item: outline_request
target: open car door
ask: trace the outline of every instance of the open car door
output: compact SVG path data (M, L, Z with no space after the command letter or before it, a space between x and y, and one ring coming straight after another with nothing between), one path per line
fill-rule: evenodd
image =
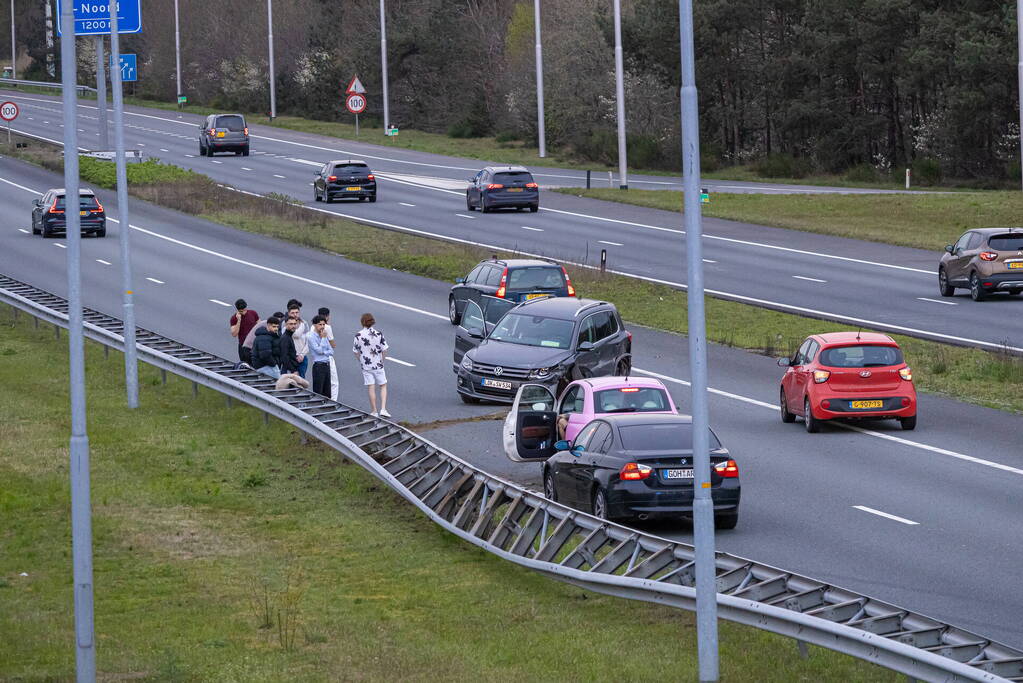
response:
M519 462L544 461L556 452L555 444L558 440L557 425L558 414L555 409L555 398L550 388L537 384L523 384L518 391L503 428L503 443L506 454L512 461Z
M511 301L507 299L495 297L488 295L484 295L480 297L480 304L482 308L485 321L485 330L488 335L506 313L517 305L517 302Z
M478 346L486 335L485 324L482 310L476 302L470 300L466 304L459 324L455 332L453 360L453 366L456 371L464 356L468 351Z

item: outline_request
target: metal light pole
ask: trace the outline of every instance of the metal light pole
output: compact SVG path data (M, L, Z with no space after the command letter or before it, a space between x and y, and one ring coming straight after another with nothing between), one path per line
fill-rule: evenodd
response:
M388 83L387 48L386 32L385 9L385 0L380 0L380 21L381 55L382 90L383 98L384 128L386 133L390 129L389 106Z
M269 79L270 101L270 116L271 122L276 116L275 81L274 46L273 35L272 0L267 0L268 30L269 62Z
M538 139L539 157L543 159L546 155L545 138L544 96L542 56L540 0L534 0L535 47L536 77L537 99Z
M106 91L106 70L103 35L96 35L94 39L96 58L96 72L97 94L98 114L99 150L109 150L108 119L108 111ZM116 7L117 2L110 2L111 6Z
M181 75L180 40L179 0L174 0L175 34L176 75L176 90L178 105L179 109L181 105L182 88Z
M15 22L14 0L11 0L10 4L11 24L11 43L12 65L12 71L11 78L16 80L16 45Z
M691 371L694 470L694 528L699 676L701 682L718 681L719 672L715 571L714 513L710 485L709 428L707 380L706 331L702 254L702 239L698 105L695 70L692 0L679 0L681 61L682 71L681 87L683 188L687 259L689 356Z
M619 182L621 189L628 189L627 170L626 136L624 98L624 76L620 0L614 0L615 63L616 75L617 124L618 132Z
M50 0L44 0L45 10L46 51L46 63L47 73L51 78L55 76L55 62L53 32L53 11Z
M81 295L81 276L80 267L81 245L78 144L76 121L77 100L75 28L72 0L61 0L60 7L63 29L61 39L62 90L64 133L64 167L65 211L67 252L71 430L69 454L70 466L74 612L76 655L76 673L78 683L94 683L96 666L95 656L89 450L86 418L83 318Z
M117 3L110 1L110 29L111 53L114 65L111 71L111 85L113 94L115 155L119 225L119 235L123 312L123 327L126 393L129 408L134 409L138 407L138 370L136 340L136 333L129 240L130 236L124 133L123 85L120 64L119 27L116 11Z
M1021 156L1021 176L1023 176L1023 0L1017 0L1017 23L1018 45L1018 93L1020 113L1020 134Z

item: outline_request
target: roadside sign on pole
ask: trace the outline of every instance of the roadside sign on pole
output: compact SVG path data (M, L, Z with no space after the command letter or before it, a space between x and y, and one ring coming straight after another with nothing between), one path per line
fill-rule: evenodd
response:
M397 136L399 133L399 129L396 127L392 127L390 128L385 130L385 135L390 136Z
M110 35L110 11L109 2L116 2L118 22L118 33L141 33L141 15L140 0L77 0L73 3L75 27L74 32L76 36L91 35ZM57 35L62 36L61 17L62 13L57 11Z
M16 103L9 101L4 101L0 106L0 118L8 122L13 121L19 114L19 109Z
M347 87L345 92L350 95L353 94L357 94L361 95L366 93L366 90L361 82L357 76L355 75Z
M183 95L179 95L177 99L179 105L180 104L185 104L187 101L187 97Z
M350 94L346 99L346 106L349 112L357 115L357 114L361 113L366 109L367 103L366 98L360 94Z
M121 54L119 58L122 82L132 82L137 81L137 56L134 54ZM113 71L113 55L110 55L109 64L109 68Z

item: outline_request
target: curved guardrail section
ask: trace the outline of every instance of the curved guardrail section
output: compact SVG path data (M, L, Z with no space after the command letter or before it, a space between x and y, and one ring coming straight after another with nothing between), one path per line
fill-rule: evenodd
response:
M398 425L301 389L275 390L275 381L251 371L233 369L234 363L140 328L137 332L138 355L142 361L218 391L287 422L326 443L379 478L444 529L500 557L574 585L615 596L695 609L694 548L599 519L562 505L477 468ZM716 553L716 575L719 616L834 650L928 681L1023 681L1023 652L953 625L829 584L729 554ZM67 302L62 298L0 275L0 300L58 327L67 327ZM85 336L123 352L122 322L114 317L85 309Z

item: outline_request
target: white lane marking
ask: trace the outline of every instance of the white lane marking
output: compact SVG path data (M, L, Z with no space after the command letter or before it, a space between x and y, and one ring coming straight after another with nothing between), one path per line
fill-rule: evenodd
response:
M273 177L281 179L285 179L285 176L277 174L273 174Z
M216 299L209 299L210 302L227 307L230 307L230 304L227 303Z
M95 258L96 262L109 266L112 265L111 262L106 261L102 259L96 259Z
M154 283L162 285L166 283L162 281L151 277L147 277L146 279Z
M802 276L792 276L793 278L808 281L820 283L827 283L827 281L822 279L815 278Z
M241 170L246 171L252 171L252 169L247 167L241 167Z
M701 260L706 263L710 263L713 264L718 262L716 260L706 259L705 258Z
M80 128L79 127L78 132L85 132L85 130Z
M933 446L850 424L839 422L833 422L835 426L843 428L863 434L909 447L926 451L1016 474L1023 475L1023 469L1018 468ZM778 405L712 388L708 388L709 393L775 411L778 410ZM638 368L632 368L637 372L685 386L691 386L690 382L651 371Z
M29 234L29 231L25 229L21 228L18 228L19 231L25 234Z
M169 152L169 150L164 148L159 148L159 151L164 152Z
M465 214L457 213L456 216L462 217L464 218L471 219L476 218L473 216Z
M414 207L417 205L413 204L404 202L399 202L399 204L405 206L410 207Z
M911 520L887 513L862 505L854 505L853 508L872 514L908 525L919 525L919 523Z
M44 120L43 122L44 124L48 124L51 122Z
M956 302L945 301L939 300L923 297L917 297L918 300L935 303L946 305L957 305Z
M519 226L523 229L529 230L532 231L542 232L545 230L541 229L527 226Z
M211 163L217 164L221 164L224 162L216 160L211 160Z
M138 147L139 146L142 147L146 146L145 143L136 143Z
M598 240L598 243L605 244L607 245L621 247L625 245L621 243L620 243L602 240Z
M299 158L289 158L290 161L311 166L321 167L325 165L321 162L312 161Z
M65 244L59 243L54 243L54 247L55 246L59 248L65 249L67 248Z
M386 360L394 362L404 366L411 367L416 367L416 365L412 363L387 356Z
M186 153L185 156L189 158L195 158L195 155L189 154Z

